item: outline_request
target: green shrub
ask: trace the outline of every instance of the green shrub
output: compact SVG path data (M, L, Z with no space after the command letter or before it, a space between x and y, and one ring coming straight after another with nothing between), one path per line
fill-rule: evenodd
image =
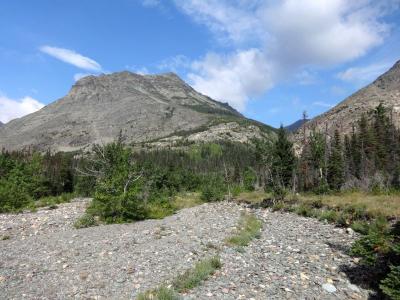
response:
M224 199L224 196L226 192L226 187L224 182L222 178L218 176L211 176L211 178L206 181L202 188L201 193L201 198L202 200L207 202L220 201Z
M284 186L278 185L272 187L272 195L275 200L284 200L286 197L288 193L287 189Z
M351 225L351 227L354 231L362 234L365 235L368 233L369 226L368 222L364 221L356 220Z
M162 200L157 200L149 202L146 207L146 218L153 219L162 219L166 217L175 213L176 209L176 208L170 200L166 199Z
M237 184L235 185L233 185L232 190L231 190L233 198L234 197L236 197L245 190L243 188L241 185Z
M390 266L390 272L385 279L381 281L380 288L382 289L383 293L390 297L392 299L400 299L400 265L398 266Z
M257 177L255 171L249 168L247 168L247 169L244 173L243 179L244 189L247 191L253 191L255 190L255 186L257 179Z
M377 218L369 227L367 235L362 237L353 244L351 250L351 254L362 258L362 263L370 266L375 264L379 256L387 254L390 250L390 244L393 238L390 233L389 226L385 218Z
M331 223L333 223L337 221L337 219L338 215L336 211L332 210L322 210L319 216L319 220L326 220Z
M99 225L98 224L96 220L92 215L88 214L84 214L84 215L75 221L74 226L77 229L90 227L95 226Z

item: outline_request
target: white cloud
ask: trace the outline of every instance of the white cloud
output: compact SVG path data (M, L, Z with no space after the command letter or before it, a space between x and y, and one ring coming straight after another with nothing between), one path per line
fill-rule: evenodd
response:
M256 38L258 34L262 34L262 29L259 25L259 21L254 14L254 10L260 1L238 0L175 0L176 5L185 13L193 18L198 23L206 25L212 32L216 34L219 39L224 42L228 39L235 42L242 42L252 38Z
M28 96L21 99L14 100L9 98L5 96L0 95L0 122L6 123L13 119L18 118L23 116L34 112L44 107L44 104Z
M338 78L344 81L351 82L358 84L364 84L370 82L389 69L392 65L392 63L376 63L378 64L373 64L365 66L359 67L352 67L345 70L337 74L337 78Z
M90 58L84 56L72 50L62 48L47 46L40 47L40 51L58 59L62 61L73 65L79 68L86 70L98 72L102 71L101 65L94 60Z
M177 72L179 69L184 68L189 68L191 64L191 62L188 57L187 57L183 55L176 55L176 56L166 59L160 62L157 67L161 70Z
M244 51L240 51L230 55L226 56L210 53L203 59L195 62L191 65L192 72L187 75L195 89L217 100L226 101L237 109L243 111L247 102L250 97L258 95L273 85L270 75L269 66L266 62L261 52L257 48Z
M209 53L201 60L197 61L189 67L189 77L196 89L221 101L227 101L235 107L243 110L248 100L258 94L266 91L278 82L292 78L299 84L309 84L313 82L313 71L350 61L363 56L371 49L382 43L390 28L381 17L392 9L398 8L398 0L383 0L379 2L371 0L348 1L344 0L289 0L273 1L249 0L174 0L177 7L195 21L208 27L218 41L229 42L229 47L237 47L233 52L221 54Z

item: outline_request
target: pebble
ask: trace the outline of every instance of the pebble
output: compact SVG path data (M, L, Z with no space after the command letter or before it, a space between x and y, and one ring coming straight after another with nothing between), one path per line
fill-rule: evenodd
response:
M329 293L335 293L337 289L336 288L335 286L329 283L326 283L322 285L322 288Z

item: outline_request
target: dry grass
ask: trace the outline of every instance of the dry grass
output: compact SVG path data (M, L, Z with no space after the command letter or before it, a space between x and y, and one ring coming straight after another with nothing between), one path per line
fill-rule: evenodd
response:
M202 201L199 192L183 192L175 196L173 204L178 210L180 209L193 207L204 203L203 199Z
M344 192L344 193L329 195L323 195L303 194L296 198L303 203L310 203L318 201L322 201L322 204L329 207L341 209L346 206L352 206L365 207L367 212L374 216L381 215L389 218L394 217L400 218L400 194L395 193L386 195L385 194L377 195L369 193L359 192ZM263 199L268 198L269 195L263 191L255 191L253 192L243 192L236 197L237 201L243 201L254 204L261 203Z
M261 202L268 197L267 193L265 191L261 190L257 190L255 191L247 192L243 192L239 194L239 195L235 197L236 201L241 202L247 202L252 204L256 204Z
M332 208L337 208L339 209L349 205L356 206L364 206L367 212L374 216L381 215L387 217L400 217L400 195L396 194L388 195L376 195L359 192L351 192L334 195L301 195L298 199L302 202L314 202L320 200L322 201L322 204Z

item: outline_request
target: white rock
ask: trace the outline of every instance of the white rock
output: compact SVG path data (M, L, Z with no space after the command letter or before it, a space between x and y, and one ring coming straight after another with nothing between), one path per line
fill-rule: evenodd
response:
M330 293L333 293L337 291L335 290L337 290L335 286L329 283L326 283L322 285L322 288L326 291Z

